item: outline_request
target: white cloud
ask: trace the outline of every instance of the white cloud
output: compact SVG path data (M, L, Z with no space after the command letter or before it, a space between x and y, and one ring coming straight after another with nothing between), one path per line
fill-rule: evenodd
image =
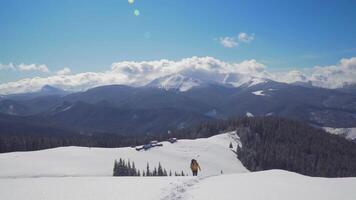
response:
M13 63L5 64L0 63L0 70L15 70L15 67Z
M305 70L292 70L284 72L269 72L266 66L253 59L240 62L225 62L212 57L192 57L182 59L177 61L164 59L160 60L135 62L136 61L125 61L112 63L111 69L103 72L88 72L76 74L69 74L70 68L61 70L55 75L43 78L37 77L24 79L22 80L0 84L0 94L16 93L23 92L36 91L46 84L74 91L83 90L101 85L120 84L135 86L142 86L157 78L175 74L180 74L193 77L203 81L209 81L221 83L230 83L234 85L238 85L248 80L252 77L265 78L288 83L299 81L306 82L310 81L314 85L322 87L331 88L341 87L346 84L356 83L356 57L348 59L341 59L339 63L335 65L321 67L319 66Z
M254 34L249 34L242 32L240 33L239 33L238 37L239 41L243 42L248 43L254 40Z
M189 58L185 58L181 60L177 61L168 60L148 61L139 62L129 61L120 62L112 64L112 71L118 73L125 75L127 78L137 85L142 85L147 83L157 78L165 76L176 73L187 74L191 75L194 74L199 74L200 77L205 76L208 78L212 78L212 76L218 76L219 74L236 73L254 75L261 74L265 71L265 66L255 60L247 60L239 63L235 62L231 63L225 62L215 58L211 57L193 57Z
M64 68L56 72L58 73L55 74L60 75L67 75L71 73L71 69L67 67Z
M348 59L346 58L341 59L340 62L335 65L325 66L317 66L312 69L312 73L311 74L310 79L313 83L313 85L329 88L334 88L341 87L348 84L355 84L356 82L356 57L353 57Z
M219 38L219 40L220 44L227 48L232 48L238 46L238 43L235 37L223 37Z
M38 90L45 85L49 85L65 89L71 91L77 91L87 89L93 87L102 85L115 84L123 84L127 82L124 77L119 74L115 74L108 71L109 72L98 72L100 73L93 72L89 72L81 73L73 75L56 75L43 78L41 77L37 77L24 79L17 81L0 84L0 94L18 93L27 92L37 91Z
M14 63L4 64L0 63L0 70L6 70L23 71L36 71L44 73L49 73L50 71L46 65L40 64L42 65L32 64L26 64L22 63L18 65L12 64Z
M227 36L225 37L220 37L219 40L220 44L225 47L228 48L233 48L238 46L240 42L247 43L249 43L254 40L254 34L250 34L242 32L241 32L235 37L236 36L232 37Z
M278 73L274 74L275 78L274 79L281 82L291 83L296 82L307 82L308 80L307 76L303 73L300 71L296 70L292 70L285 73Z
M349 84L356 84L356 56L351 58L345 58L341 59L338 63L334 65L324 66L317 66L307 69L302 70L304 71L293 70L286 72L276 72L272 75L274 75L274 80L282 82L290 83L295 82L310 82L312 85L325 88L337 88L342 87Z
M265 66L255 60L249 60L238 63L239 62L227 63L212 57L193 57L189 58L185 58L177 61L162 59L163 60L137 62L133 61L125 61L113 63L110 70L103 72L89 72L76 74L56 75L43 78L38 77L25 79L18 81L0 84L0 94L25 92L38 90L43 86L47 84L62 88L68 90L84 90L96 86L112 84L122 84L136 86L142 86L157 78L176 73L187 74L198 77L204 80L223 81L223 80L227 73L237 73L251 76L265 73Z
M46 65L40 64L42 65L30 64L25 64L23 63L17 66L17 68L18 70L23 71L38 71L44 73L48 73L49 71L48 67Z

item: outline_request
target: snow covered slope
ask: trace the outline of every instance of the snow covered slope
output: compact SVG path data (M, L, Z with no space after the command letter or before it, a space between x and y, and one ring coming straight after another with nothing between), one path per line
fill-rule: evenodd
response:
M233 151L228 148L231 141L235 149L239 138L232 132L204 139L188 140L180 140L174 144L164 142L162 147L158 147L145 151L138 152L133 148L115 148L111 149L97 148L67 147L31 152L19 152L0 154L0 199L13 200L23 199L30 200L86 200L90 199L101 200L134 200L138 199L153 200L202 200L215 199L228 200L232 199L255 200L263 199L268 200L326 200L352 200L356 199L354 188L356 184L356 178L313 178L281 170L275 170L251 173L243 167ZM164 167L176 171L184 170L188 174L190 159L195 158L200 162L203 171L196 177L111 177L114 159L121 158L134 160L138 168L145 169L147 161L154 166L160 161Z
M96 200L168 200L233 200L237 199L246 200L314 200L356 200L356 194L354 190L356 183L356 178L313 178L293 173L280 170L262 171L264 172L232 174L208 177L200 177L196 178L190 177L81 177L27 178L16 178L14 179L0 178L0 199L13 200L25 199L28 200Z
M172 90L178 90L182 92L187 91L194 87L200 86L202 83L200 80L185 76L181 74L175 74L171 75L159 78L154 80L146 86L159 88L163 89L168 90L174 89Z
M339 135L340 135L346 138L347 139L352 140L356 140L356 128L337 128L327 127L323 127L324 130L332 134Z
M230 173L249 172L237 158L235 153L229 147L230 141L236 150L238 138L233 132L225 134L218 135L210 138L191 140L180 140L173 144L167 142L163 142L163 146L150 149L146 151L142 150L138 151L131 147L121 148L98 148L76 147L64 147L38 151L28 152L17 152L0 154L0 178L10 177L52 177L75 176L112 176L114 160L119 158L128 159L135 162L137 168L142 170L146 168L147 162L150 164L151 168L160 162L165 169L179 172L183 171L190 174L190 160L194 158L197 159L202 169L201 175L205 176L208 175L219 174L221 170L225 173Z
M272 170L270 171L266 171L243 174L235 174L218 176L205 179L190 189L185 189L187 190L186 194L182 194L183 199L200 200L214 199L233 200L237 199L246 200L301 200L336 200L340 199L347 200L352 200L356 199L356 193L353 191L356 184L356 178L314 178L305 176L290 172L279 170Z

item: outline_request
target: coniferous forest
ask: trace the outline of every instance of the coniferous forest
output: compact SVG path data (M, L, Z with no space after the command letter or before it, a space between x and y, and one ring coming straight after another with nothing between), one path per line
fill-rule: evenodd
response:
M331 177L341 177L356 176L356 144L339 136L329 134L324 131L301 122L274 117L256 117L250 118L234 119L223 121L202 124L187 137L206 137L227 131L236 131L239 136L243 148L237 147L237 155L246 168L252 171L256 171L272 169L281 169L291 171L310 176Z
M186 176L183 171L179 173L175 172L174 171L174 175L171 170L167 171L166 169L162 167L161 163L158 163L158 166L151 169L149 163L147 163L146 170L139 171L141 170L137 169L136 169L134 161L130 162L130 160L126 161L120 157L119 161L115 160L114 165L113 172L113 176Z

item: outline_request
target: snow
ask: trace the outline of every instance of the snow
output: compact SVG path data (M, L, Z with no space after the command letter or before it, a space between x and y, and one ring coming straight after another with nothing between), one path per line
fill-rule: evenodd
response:
M0 178L0 199L13 200L23 199L30 200L89 200L93 199L108 200L134 200L138 199L153 200L213 200L217 199L226 200L240 199L245 200L302 200L340 200L352 200L356 199L356 194L353 189L356 184L356 178L313 178L281 170L271 170L259 172L234 174L226 174L218 176L184 177L86 177L22 178L11 179L7 178Z
M243 174L234 174L211 177L203 180L198 184L188 189L183 199L196 200L205 200L214 199L233 200L237 199L250 200L287 200L321 200L332 199L336 200L340 199L347 200L352 200L356 199L356 194L354 191L354 187L356 184L356 178L313 178L286 171L278 170L266 171Z
M0 154L0 199L14 200L21 199L34 200L43 199L48 200L71 199L85 200L92 199L157 199L171 193L171 186L184 184L188 180L193 180L192 177L112 177L113 161L119 158L130 159L135 162L137 169L146 169L146 162L150 163L151 168L160 162L166 169L179 172L183 170L190 174L189 166L191 158L196 158L201 166L202 170L198 177L209 176L220 173L222 169L226 173L239 173L248 171L237 158L235 153L229 147L230 141L235 149L239 143L237 135L233 132L217 135L209 138L192 140L179 140L175 143L163 142L163 147L156 147L146 151L137 151L132 147L120 148L97 148L75 147L64 147L38 151L26 152L17 152Z
M270 113L265 114L265 116L273 116L275 114L272 112L268 112Z
M100 148L64 147L38 151L5 153L0 154L0 199L13 200L23 199L30 200L89 200L93 199L108 200L134 200L138 199L153 200L202 200L217 199L228 200L232 199L255 200L263 199L268 200L318 200L333 199L352 200L356 199L354 188L356 184L356 178L313 178L281 170L272 170L252 173L245 169L232 150L228 148L231 141L235 149L239 144L239 137L233 132L204 139L188 140L181 140L173 144L163 141L163 147L158 147L145 151L138 152L133 148ZM160 162L167 169L189 172L189 163L191 158L196 158L203 169L198 177L111 177L114 159L121 158L134 160L137 168L144 169L149 161L152 167Z
M200 86L201 85L201 81L197 79L191 78L193 77L188 77L181 74L175 74L160 78L155 80L151 83L148 85L163 89L167 90L176 89L174 90L179 90L180 92L184 92L189 90L194 87Z
M252 113L248 112L246 112L246 116L249 117L253 117L254 115Z
M216 117L218 113L215 109L212 110L204 114L207 116L212 117Z
M247 87L251 87L259 84L266 83L267 83L267 79L264 78L254 77L250 79L247 83Z
M251 93L258 96L266 96L266 93L265 95L263 90L257 90L259 91L251 92Z
M157 200L163 192L163 189L169 185L175 182L179 183L182 180L187 179L187 177L143 177L139 178L135 177L65 177L47 178L31 178L9 179L0 179L0 199L5 200L136 200L140 199L151 200Z
M187 91L195 87L204 86L211 84L226 85L236 87L244 86L245 87L251 87L259 84L266 83L270 80L260 77L256 77L246 74L232 72L220 73L208 73L204 71L200 70L189 69L181 72L172 74L155 79L146 85L146 86L159 88L167 90L173 89L178 91L183 92Z
M327 127L323 127L324 130L332 134L338 135L342 135L347 139L352 140L356 139L356 127L352 128L337 128Z
M235 153L228 148L231 141L235 149L237 146L238 139L234 132L218 135L209 138L190 140L179 140L176 143L162 142L163 147L155 147L146 151L136 151L135 148L128 147L124 148L99 148L77 147L63 147L45 150L29 152L17 152L0 154L0 178L13 177L19 178L24 177L56 177L73 176L77 177L86 176L111 176L114 162L114 160L119 158L128 159L135 162L136 168L143 170L146 169L147 161L151 167L158 165L159 161L166 170L181 172L190 173L190 160L194 158L197 159L202 169L202 176L217 174L222 170L226 173L232 173L249 172L237 158Z
M60 111L58 112L63 112L71 109L72 107L72 105L71 105L69 106L68 106L64 108Z

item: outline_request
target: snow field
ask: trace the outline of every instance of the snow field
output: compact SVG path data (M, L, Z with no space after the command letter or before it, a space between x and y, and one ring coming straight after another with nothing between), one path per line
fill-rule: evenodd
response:
M163 147L155 147L146 151L142 150L138 151L131 147L121 148L98 148L76 147L64 147L38 151L28 152L19 152L0 154L0 178L23 177L62 177L69 176L73 177L104 176L112 176L113 170L114 160L119 158L128 159L135 162L136 168L142 170L146 169L147 162L149 162L151 171L160 162L166 170L181 172L182 170L190 175L190 162L193 158L197 159L202 169L200 175L204 176L223 173L232 173L249 172L237 158L235 153L228 147L231 141L233 145L235 151L236 150L238 138L232 133L227 133L203 139L189 140L180 140L176 143L163 142Z
M30 152L17 152L0 154L0 200L10 200L119 200L218 200L231 200L235 199L248 200L301 200L356 200L355 188L356 184L356 177L350 178L313 178L282 170L272 170L252 173L247 170L236 157L234 151L239 141L238 137L232 132L211 137L211 138L191 140L180 140L176 143L172 144L164 142L162 147L158 147L145 151L138 152L133 148L114 148L110 149L100 148L66 147ZM156 166L159 162L168 170L190 173L189 165L192 158L196 158L202 167L202 171L198 177L112 177L113 161L121 158L134 160L138 169L145 169L148 161L151 166ZM230 141L235 148L229 150Z

